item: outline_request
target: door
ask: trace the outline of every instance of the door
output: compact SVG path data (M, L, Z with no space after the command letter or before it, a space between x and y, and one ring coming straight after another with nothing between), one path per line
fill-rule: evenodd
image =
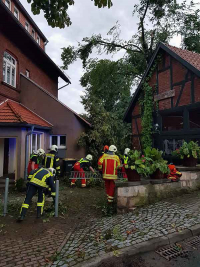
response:
M4 141L4 163L3 170L3 174L8 174L9 158L9 138L5 138Z

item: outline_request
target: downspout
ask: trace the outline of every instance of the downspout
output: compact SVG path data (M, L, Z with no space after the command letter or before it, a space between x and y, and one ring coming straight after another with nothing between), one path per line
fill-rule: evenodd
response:
M26 135L25 140L25 165L24 176L24 180L27 180L27 175L28 161L29 157L28 152L28 143L29 139L28 137L33 133L34 127L33 125L31 128L31 132L30 130Z

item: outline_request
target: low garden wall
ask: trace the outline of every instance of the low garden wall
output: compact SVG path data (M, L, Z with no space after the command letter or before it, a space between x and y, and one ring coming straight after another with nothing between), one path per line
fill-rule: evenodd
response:
M200 188L200 167L177 167L180 172L182 172L182 176L179 182L172 182L166 179L162 180L150 180L146 179L139 182L126 182L121 184L117 184L117 207L118 213L125 213L134 210L136 207L155 202L159 200L179 195L192 191L196 190Z

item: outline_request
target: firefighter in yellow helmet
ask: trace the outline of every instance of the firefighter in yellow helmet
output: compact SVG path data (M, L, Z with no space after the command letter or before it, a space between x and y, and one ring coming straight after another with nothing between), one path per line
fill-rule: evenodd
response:
M48 153L45 155L44 162L44 168L54 168L56 171L56 175L59 176L60 174L60 167L59 158L57 156L58 151L58 147L56 145L52 145L51 148L50 153Z

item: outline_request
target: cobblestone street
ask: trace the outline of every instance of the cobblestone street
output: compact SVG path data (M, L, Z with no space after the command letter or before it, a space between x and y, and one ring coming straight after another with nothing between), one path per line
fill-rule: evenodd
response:
M190 229L190 227L200 223L200 193L195 193L181 196L170 200L162 201L152 205L138 209L134 212L123 215L117 215L110 218L104 218L100 220L91 220L84 224L85 223L80 224L74 232L73 231L60 253L59 260L55 261L51 266L60 266L64 267L73 266L81 262L106 253L112 251L114 255L118 255L118 249L124 248L136 244L152 239L152 238L164 236L176 232L180 232L184 229Z

